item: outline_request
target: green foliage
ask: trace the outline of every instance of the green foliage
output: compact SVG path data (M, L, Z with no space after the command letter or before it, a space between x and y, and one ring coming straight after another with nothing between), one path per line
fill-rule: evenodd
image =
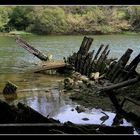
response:
M128 16L126 16L131 25L131 29L135 31L140 31L140 6L130 6L132 7L128 7L127 10L126 15Z
M67 25L65 19L65 14L63 10L61 8L57 7L35 7L32 12L28 15L28 17L31 23L27 28L27 31L29 31L41 34L46 34L59 33L63 33L65 32L67 28L66 27Z
M6 30L6 27L9 20L9 13L11 12L12 8L11 8L7 6L8 7L4 6L2 7L1 5L0 8L0 31L3 32Z
M140 6L1 6L0 9L0 30L1 32L10 31L25 31L34 33L39 34L104 34L119 33L127 31L132 31L139 32L140 30Z
M26 28L30 23L27 17L27 15L31 12L33 8L28 6L16 6L13 10L10 16L10 21L9 19L8 26L12 27L10 28L12 29L23 30L27 29Z

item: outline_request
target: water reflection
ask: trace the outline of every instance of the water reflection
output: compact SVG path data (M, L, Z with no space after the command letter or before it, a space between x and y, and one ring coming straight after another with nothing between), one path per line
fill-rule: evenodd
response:
M40 96L41 95L23 98L19 100L17 100L31 107L43 115L47 117L53 118L63 123L69 121L70 121L76 124L103 124L111 126L113 122L113 120L116 114L108 111L104 111L100 109L90 109L92 110L86 109L86 111L84 112L78 113L75 108L76 108L77 104L72 102L68 97L60 95L57 89L54 89L50 92L46 93L46 95ZM128 122L124 119L123 118L123 123L120 125L127 126L131 126L131 123ZM106 113L108 115L108 119L103 122L101 119L104 115L102 112Z

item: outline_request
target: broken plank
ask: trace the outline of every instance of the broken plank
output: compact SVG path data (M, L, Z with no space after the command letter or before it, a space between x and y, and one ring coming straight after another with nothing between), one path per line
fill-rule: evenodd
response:
M28 43L26 41L19 37L17 37L16 40L17 43L22 47L32 54L39 58L40 60L47 61L48 59L48 57L40 51L35 48Z
M102 49L104 45L102 43L98 50L93 60L95 60L99 57L98 56Z
M110 91L116 89L117 89L131 85L136 83L140 81L140 76L135 77L137 78L130 79L126 81L121 82L116 84L110 85L112 86L100 87L98 88L100 92L101 91Z
M62 68L67 66L68 64L61 62L63 63L55 63L51 62L53 63L49 63L45 65L41 66L41 67L34 70L34 73L38 73L44 71L49 70Z

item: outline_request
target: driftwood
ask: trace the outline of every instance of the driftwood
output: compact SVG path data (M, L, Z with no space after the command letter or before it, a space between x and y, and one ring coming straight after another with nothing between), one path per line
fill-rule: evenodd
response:
M17 43L22 47L32 54L34 55L41 60L46 61L48 60L48 57L40 51L35 48L28 43L26 41L19 37L17 37L16 40Z

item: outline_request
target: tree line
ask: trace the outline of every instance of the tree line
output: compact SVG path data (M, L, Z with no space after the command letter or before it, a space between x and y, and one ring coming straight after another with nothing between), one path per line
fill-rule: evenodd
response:
M0 6L0 32L20 31L24 31L39 34L94 34L107 34L120 33L128 31L133 32L139 32L140 30L140 6Z

